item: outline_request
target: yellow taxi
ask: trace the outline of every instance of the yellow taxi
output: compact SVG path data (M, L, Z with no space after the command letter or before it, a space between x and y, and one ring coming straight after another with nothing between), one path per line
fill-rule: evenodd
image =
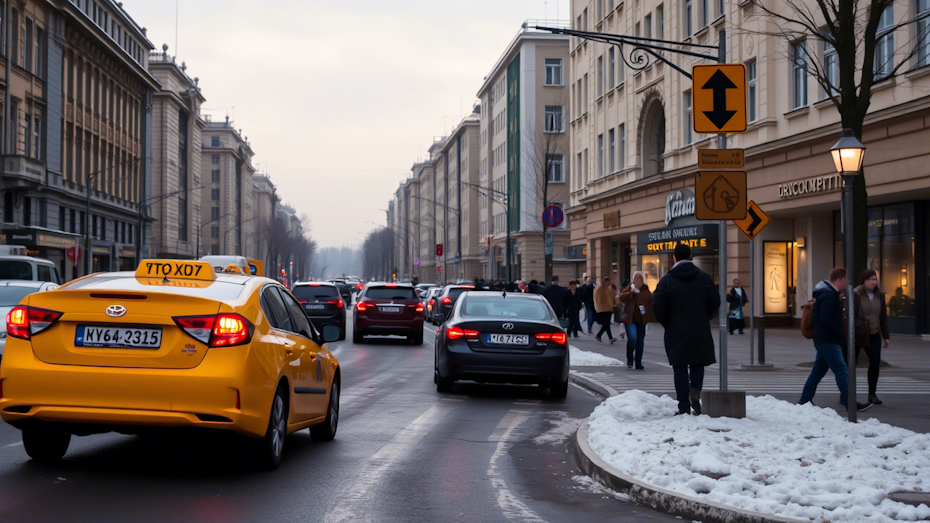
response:
M197 427L233 431L255 440L257 455L272 469L280 463L286 434L308 427L315 440L332 440L337 430L341 376L338 361L322 344L340 338L340 328L327 324L320 335L308 320L300 304L287 289L274 280L249 275L216 273L210 263L199 261L143 260L135 272L97 273L65 284L56 290L29 295L6 315L8 338L0 370L0 417L21 430L25 450L32 459L51 462L64 457L72 436L114 431L133 434L159 427Z

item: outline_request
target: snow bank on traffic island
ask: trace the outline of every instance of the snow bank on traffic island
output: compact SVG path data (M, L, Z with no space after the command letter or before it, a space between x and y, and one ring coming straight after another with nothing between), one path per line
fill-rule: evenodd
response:
M677 401L667 396L658 397L635 389L610 398L596 408L589 419L588 444L606 462L623 473L652 485L729 506L785 517L823 521L921 521L930 519L930 506L914 507L885 498L894 491L930 491L930 435L920 434L871 419L853 425L832 410L808 405L800 406L768 396L747 398L747 419L738 419L701 416L676 416Z
M620 360L603 355L595 352L585 351L570 345L570 366L621 366L625 363Z

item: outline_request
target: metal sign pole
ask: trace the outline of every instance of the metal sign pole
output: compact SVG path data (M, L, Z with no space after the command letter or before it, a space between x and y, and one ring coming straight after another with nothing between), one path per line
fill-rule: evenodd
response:
M752 292L753 294L749 300L750 324L750 365L755 365L754 336L754 305L753 303L756 289L755 282L755 270L754 253L755 251L754 240L752 237L749 242L750 246L750 283L748 292Z
M720 391L728 391L727 372L727 317L728 305L726 301L727 255L727 221L722 219L719 223L718 243L719 289L720 305L718 314L719 318L720 376ZM721 64L726 63L725 30L720 30L719 37L718 59ZM718 138L718 149L727 149L727 138L726 133L719 133Z

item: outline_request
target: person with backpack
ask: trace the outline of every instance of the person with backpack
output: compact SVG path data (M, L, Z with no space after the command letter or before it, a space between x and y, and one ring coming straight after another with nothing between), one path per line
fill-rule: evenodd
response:
M804 404L812 401L819 383L825 375L828 369L833 372L840 395L840 402L848 408L848 369L843 357L844 348L846 344L845 323L843 317L843 305L840 293L846 286L847 273L844 267L832 269L828 280L822 281L815 286L813 293L814 300L810 316L813 328L813 339L816 352L814 364L800 397L799 404ZM856 403L856 408L860 411L868 410L871 404ZM802 329L804 326L804 318L802 318Z
M869 358L868 379L868 402L879 406L883 402L877 397L876 392L880 366L882 345L887 349L890 343L890 337L887 319L885 296L878 286L878 276L875 270L870 269L863 272L860 278L860 285L854 289L855 305L855 310L858 317L864 320L863 331L860 335L859 323L857 320L856 346L857 344L856 361L858 360L859 348L863 349Z

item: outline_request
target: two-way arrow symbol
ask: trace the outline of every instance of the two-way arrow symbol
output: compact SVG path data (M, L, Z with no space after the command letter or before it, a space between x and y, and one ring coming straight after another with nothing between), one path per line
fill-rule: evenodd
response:
M752 238L755 234L754 232L757 226L762 222L762 218L757 214L751 205L747 210L748 214L752 217L752 221L749 225L746 230L747 234Z
M700 89L711 89L713 92L713 110L709 111L703 111L703 113L718 129L722 129L736 113L736 111L727 110L727 89L736 89L737 87L729 78L728 76L718 69L711 77Z

